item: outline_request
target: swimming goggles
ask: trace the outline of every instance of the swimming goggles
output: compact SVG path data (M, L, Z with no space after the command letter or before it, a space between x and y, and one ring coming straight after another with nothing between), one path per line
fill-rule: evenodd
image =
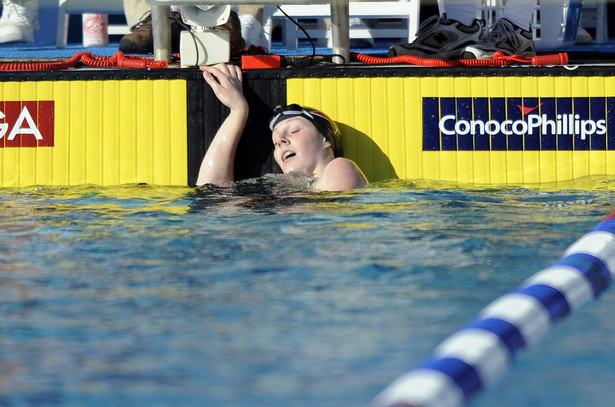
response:
M279 106L274 109L274 115L270 121L269 127L272 132L278 123L286 119L296 116L300 116L304 117L314 123L316 116L320 117L326 120L329 120L323 115L316 111L308 111L297 104L292 104L285 107Z

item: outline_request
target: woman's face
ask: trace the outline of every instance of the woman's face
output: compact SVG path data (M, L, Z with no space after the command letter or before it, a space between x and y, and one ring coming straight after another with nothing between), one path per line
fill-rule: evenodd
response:
M324 150L328 143L313 124L308 119L298 116L283 121L277 124L273 130L272 139L274 146L274 158L284 173L297 172L304 172L312 176L325 155Z

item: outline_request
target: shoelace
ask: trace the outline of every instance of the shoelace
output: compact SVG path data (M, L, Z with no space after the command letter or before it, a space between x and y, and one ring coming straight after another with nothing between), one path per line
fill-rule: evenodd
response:
M502 39L508 37L514 47L518 48L522 44L518 36L512 23L506 19L499 19L498 21L488 33L485 37L484 42L494 43L498 43Z
M151 30L152 26L152 21L151 16L147 16L146 18L138 22L132 29L133 32L138 30L142 28L143 27Z
M418 29L418 33L416 34L426 34L430 32L435 30L440 24L440 17L436 15L434 15L425 20L423 23L421 23ZM447 21L444 14L443 14L443 18Z
M456 21L454 20L449 20L444 12L441 17L436 15L430 17L420 24L418 30L417 35L426 35L437 30L437 29L441 24L448 25ZM478 20L474 20L473 25L469 27L471 27L475 24L479 24L481 28L485 26L485 20L483 19Z

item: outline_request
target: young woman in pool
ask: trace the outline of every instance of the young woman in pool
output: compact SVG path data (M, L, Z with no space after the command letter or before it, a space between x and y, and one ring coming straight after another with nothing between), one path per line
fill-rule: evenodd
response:
M284 173L301 173L315 178L314 189L321 191L340 191L358 188L367 184L366 178L353 161L337 156L341 147L341 140L339 130L333 121L321 112L296 105L290 105L284 108L276 108L275 114L270 123L274 148L274 158ZM201 66L204 78L220 101L230 109L230 113L218 130L206 153L201 165L196 185L220 184L234 181L234 163L237 147L247 120L249 108L242 89L242 72L240 68L233 65L220 64L215 66Z

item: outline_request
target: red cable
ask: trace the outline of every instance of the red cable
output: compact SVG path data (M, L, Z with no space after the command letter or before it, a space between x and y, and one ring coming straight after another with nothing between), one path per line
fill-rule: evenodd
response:
M517 55L507 56L497 51L491 59L467 59L447 60L415 57L408 55L384 58L369 56L365 54L352 52L350 56L354 59L369 64L391 64L406 63L425 66L442 67L468 66L472 67L503 66L516 62L529 63L536 66L547 65L564 65L568 63L568 53L559 53L555 55L549 55L530 57L524 57ZM40 62L0 63L0 71L33 71L64 70L76 66L80 61L87 66L104 67L151 68L167 68L169 64L165 61L155 61L149 58L131 55L126 57L121 50L111 57L98 56L83 50L65 61L55 62ZM260 51L256 49L251 51Z
M425 66L442 67L468 66L473 67L498 66L502 66L511 64L515 62L530 63L535 66L548 65L564 65L568 63L568 57L567 53L559 53L555 55L549 55L530 57L524 57L517 55L507 56L500 52L496 52L491 59L467 59L447 60L427 58L423 58L407 55L385 58L369 56L361 53L350 53L351 58L369 64L387 64L406 63Z
M138 68L167 68L169 64L165 61L155 61L150 58L134 56L134 55L125 56L123 52L119 51L114 55L110 57L99 56L85 51L76 54L65 61L53 62L34 62L0 63L0 71L34 71L65 70L74 67L80 62L87 66L104 67L111 67L115 66L119 67Z

